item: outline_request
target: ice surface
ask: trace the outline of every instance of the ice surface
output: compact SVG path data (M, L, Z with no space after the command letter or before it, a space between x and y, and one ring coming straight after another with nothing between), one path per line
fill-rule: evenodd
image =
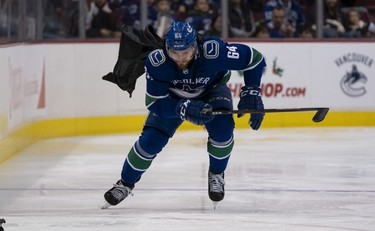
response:
M200 230L210 231L231 230L289 230L293 231L316 230L340 231L345 230L375 230L375 128L293 128L265 129L257 131L236 129L235 144L226 174L226 196L215 211L207 193L208 155L206 151L206 134L204 130L190 132L178 131L164 150L159 155L133 191L135 195L127 199L117 206L104 210L99 209L104 202L103 193L119 179L122 165L128 151L140 134L63 138L46 140L36 143L4 163L0 164L0 218L4 218L7 223L3 225L6 231L37 230L41 231L112 230Z

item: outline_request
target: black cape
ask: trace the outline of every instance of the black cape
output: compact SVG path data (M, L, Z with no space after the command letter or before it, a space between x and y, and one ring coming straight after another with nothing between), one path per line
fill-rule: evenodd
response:
M144 73L144 66L147 55L153 50L158 49L163 49L164 45L163 39L157 35L151 26L147 26L144 31L132 27L124 24L121 27L121 37L118 56L118 59L114 67L113 71L102 77L102 79L117 84L119 88L129 93L129 97L131 97L135 87L137 79Z

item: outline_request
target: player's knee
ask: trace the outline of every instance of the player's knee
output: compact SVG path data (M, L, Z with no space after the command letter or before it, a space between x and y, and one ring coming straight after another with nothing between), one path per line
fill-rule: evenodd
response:
M210 139L212 139L218 142L223 142L227 141L232 138L234 129L234 120L232 115L219 115L221 116L216 116L213 120L206 124L207 131L208 131Z
M152 127L145 127L139 139L139 144L142 149L146 152L150 154L156 154L160 152L164 146L168 143L169 138L170 137L157 129Z

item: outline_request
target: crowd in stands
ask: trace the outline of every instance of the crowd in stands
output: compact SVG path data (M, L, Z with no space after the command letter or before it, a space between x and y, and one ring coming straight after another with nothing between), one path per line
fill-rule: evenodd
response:
M228 33L230 38L316 38L316 0L228 0ZM152 26L159 35L163 37L173 19L190 21L199 33L209 35L220 36L222 31L221 0L148 0L148 7L147 24ZM323 38L375 38L375 0L324 0ZM85 29L87 38L120 38L119 22L141 28L141 19L140 0L86 0ZM44 38L76 38L79 32L78 0L47 0L44 4L47 19L43 34Z
M316 1L312 0L228 0L228 32L230 38L314 38L316 33ZM154 27L155 30L160 36L164 35L169 25L173 19L183 20L191 22L195 27L199 33L209 35L220 36L222 28L221 7L221 0L148 0L148 24ZM328 38L338 38L344 37L348 38L369 37L374 37L375 33L374 17L375 1L345 0L324 0L324 20L323 37ZM115 14L117 19L121 18L122 22L140 28L140 0L134 0L120 1L118 0L88 0L99 9L99 12L104 11L104 6L108 6L112 8L112 14ZM93 29L97 24L87 22L88 28ZM105 20L104 16L97 15L97 17L101 17ZM113 28L112 25L107 28Z

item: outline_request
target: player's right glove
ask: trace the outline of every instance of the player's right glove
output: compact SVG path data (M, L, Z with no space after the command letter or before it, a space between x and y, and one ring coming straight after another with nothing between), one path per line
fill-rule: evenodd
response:
M176 108L176 111L182 120L186 120L194 124L199 125L203 125L212 120L212 119L216 116L208 113L203 112L206 111L212 111L212 105L209 104L202 101L190 99L182 99L184 100L180 100Z
M241 88L240 99L239 103L238 104L238 110L247 109L264 110L264 107L261 96L260 88L256 86L245 86ZM253 130L258 130L263 120L264 114L265 113L251 113L251 118L250 116L249 124ZM238 114L238 118L242 117L245 114Z

